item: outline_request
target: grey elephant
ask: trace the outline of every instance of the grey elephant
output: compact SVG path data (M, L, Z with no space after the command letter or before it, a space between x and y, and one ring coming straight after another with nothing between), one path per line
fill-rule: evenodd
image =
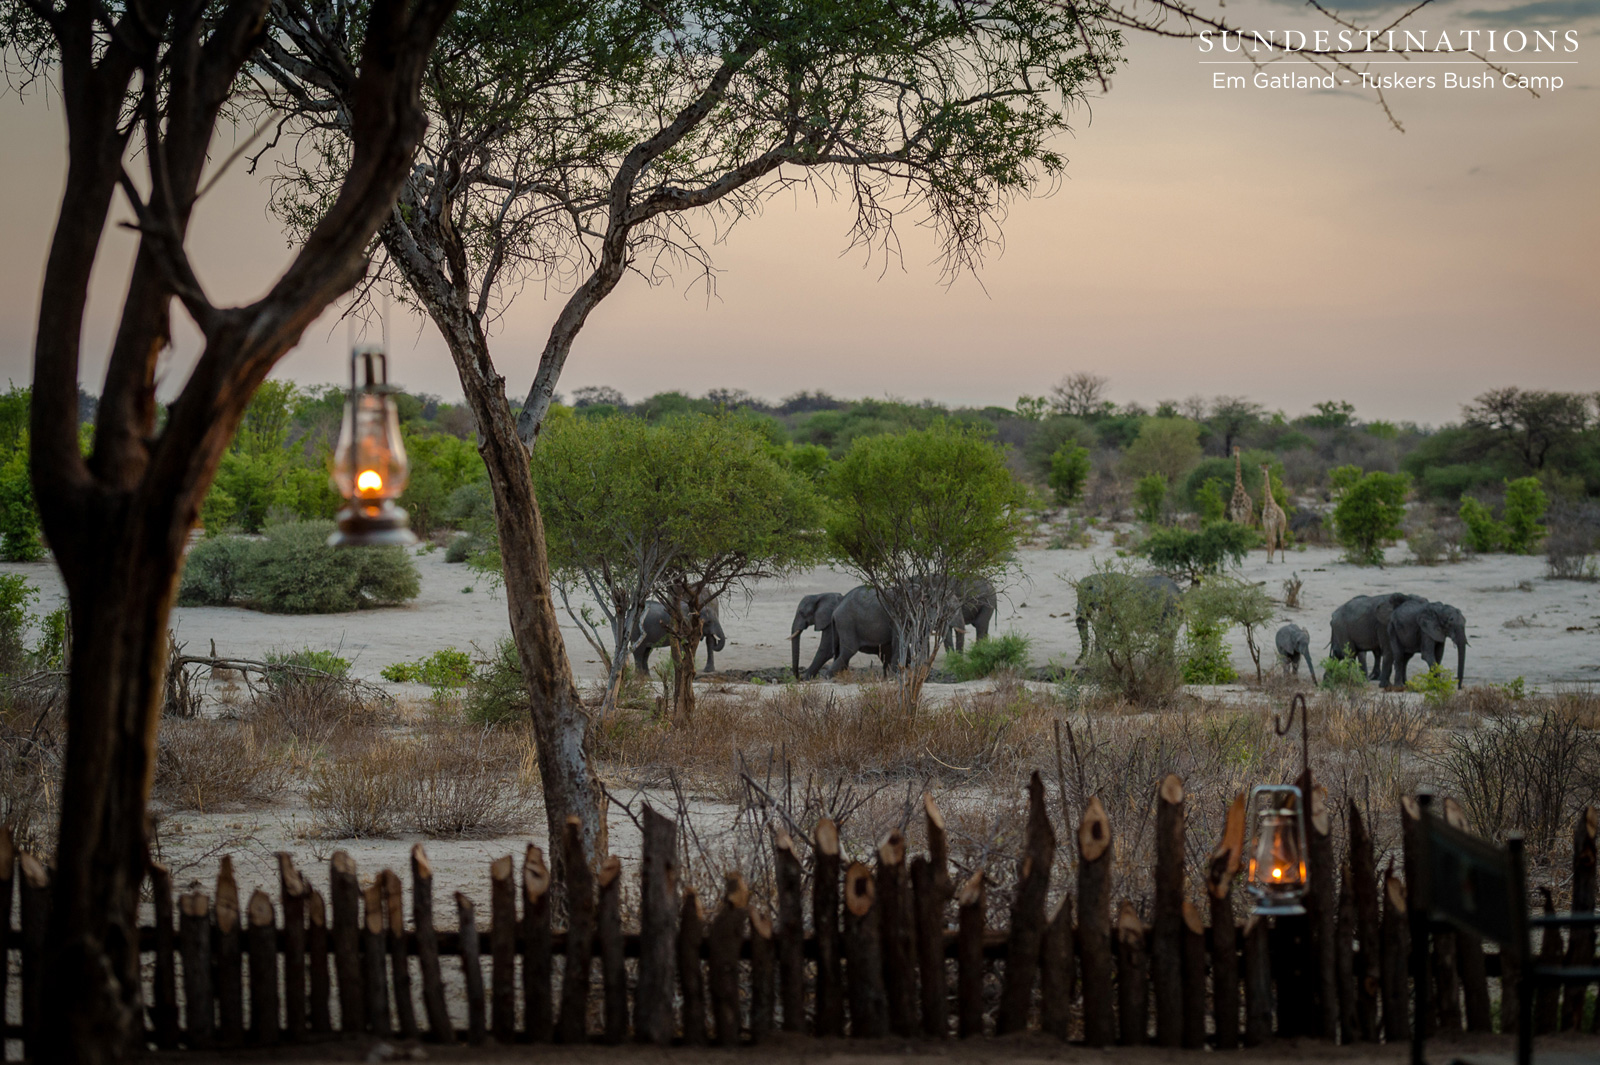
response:
M1313 684L1318 683L1310 649L1310 636L1307 630L1297 624L1289 623L1281 627L1276 633L1275 643L1278 654L1285 660L1286 667L1297 677L1301 660L1305 660Z
M1420 597L1397 592L1385 594L1354 597L1336 609L1331 618L1330 652L1335 659L1344 659L1352 652L1367 678L1377 680L1384 674L1384 666L1389 657L1387 628L1394 610L1408 602L1427 602ZM1369 652L1375 656L1372 668L1368 670L1366 656Z
M844 597L843 593L832 592L807 595L800 602L791 625L792 668L795 678L802 678L800 667L800 636L806 629L814 627L821 635L818 648L812 662L804 674L804 679L811 679L836 653L837 643L832 614Z
M1465 650L1467 643L1464 615L1455 607L1439 602L1412 601L1401 605L1394 610L1388 624L1387 635L1392 654L1391 663L1387 664L1382 679L1383 686L1389 686L1392 665L1393 683L1402 686L1406 683L1406 666L1412 655L1420 653L1427 666L1431 668L1442 660L1444 641L1448 638L1456 645L1458 661L1456 673L1458 689L1463 685Z
M952 637L955 650L964 650L965 626L972 625L975 630L975 640L987 639L990 624L997 610L997 593L991 581L980 577L971 586L970 594L964 598L961 608L961 626L951 625L946 631L944 637L944 647L947 652L952 649Z
M634 659L637 669L648 674L650 653L653 649L669 645L670 639L669 613L665 605L658 602L651 602L647 606L640 620L635 623L632 635ZM706 649L706 672L715 672L714 653L724 649L726 642L725 633L720 624L717 602L713 601L700 608L703 638ZM688 604L680 600L679 611L688 612Z
M834 610L831 618L834 640L832 657L822 670L823 675L831 678L840 670L847 669L854 654L863 651L876 653L885 667L892 660L895 643L893 622L874 588L862 584L845 594ZM807 677L816 675L808 671Z
M1080 652L1076 661L1082 661L1091 649L1089 626L1093 617L1113 595L1130 593L1160 596L1162 620L1173 618L1181 608L1182 591L1176 582L1164 575L1156 574L1137 576L1113 572L1093 573L1076 583L1077 600L1075 623L1080 639Z

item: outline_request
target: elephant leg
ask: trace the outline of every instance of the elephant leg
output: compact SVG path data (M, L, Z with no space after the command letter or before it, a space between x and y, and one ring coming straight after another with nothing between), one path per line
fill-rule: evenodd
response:
M848 669L851 660L859 648L859 643L851 636L839 636L837 653L823 671L823 675L831 679L840 671Z
M964 625L954 629L954 634L955 644L957 651L964 651L964 641L966 630Z
M990 624L996 611L993 607L985 605L974 620L975 641L988 639Z
M1297 677L1299 672L1301 656L1297 653L1288 657L1287 662L1290 670L1293 675Z
M1412 656L1412 652L1400 652L1395 656L1394 667L1394 685L1403 687L1407 681L1407 664Z
M1089 646L1088 624L1081 614L1074 620L1080 639L1080 651L1075 662L1081 662L1088 652Z
M709 673L715 672L714 657L714 651L709 641L705 643L706 651L706 657L705 672Z
M817 651L812 662L803 675L803 679L808 680L812 679L835 657L837 648L837 634L831 625L822 631Z
M649 671L648 661L653 648L647 644L642 644L637 646L634 652L634 659L636 667L640 672L648 675Z
M961 631L951 626L944 629L942 642L944 650L948 655L952 650L960 647Z

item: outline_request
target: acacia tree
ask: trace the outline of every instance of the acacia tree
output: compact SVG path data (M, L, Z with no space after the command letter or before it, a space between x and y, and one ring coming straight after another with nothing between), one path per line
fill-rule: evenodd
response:
M902 707L913 714L944 632L960 618L961 607L979 581L997 579L1020 538L1023 491L1005 465L1004 454L975 430L941 422L928 429L899 435L859 438L830 472L825 488L830 498L828 529L832 550L843 566L875 589L894 625Z
M57 80L69 134L65 190L44 273L35 346L31 425L31 477L43 527L68 591L73 644L66 709L68 735L42 1009L43 1058L54 1061L107 1061L131 1053L142 1032L137 906L149 839L146 811L167 654L168 619L184 549L209 483L255 389L311 322L362 277L368 243L392 205L426 121L417 99L424 61L451 6L449 0L376 0L366 11L364 42L348 102L350 139L343 179L323 202L294 261L263 297L243 306L213 304L184 249L219 123L247 59L262 42L266 0L149 0L127 8L79 0L23 0L4 9L8 54L31 73ZM85 457L78 440L79 378L85 308L118 189L137 219L139 242L110 355L91 448ZM203 342L198 362L158 428L155 392L158 358L170 343L174 298L198 328Z

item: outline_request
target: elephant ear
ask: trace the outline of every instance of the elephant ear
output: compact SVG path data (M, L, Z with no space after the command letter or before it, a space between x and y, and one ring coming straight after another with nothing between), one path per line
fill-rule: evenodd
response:
M825 599L818 607L815 614L815 626L819 631L825 629L832 624L834 611L842 600L830 597Z
M1426 610L1419 615L1418 624L1421 631L1428 639L1441 644L1446 638L1445 626L1443 620L1436 611Z

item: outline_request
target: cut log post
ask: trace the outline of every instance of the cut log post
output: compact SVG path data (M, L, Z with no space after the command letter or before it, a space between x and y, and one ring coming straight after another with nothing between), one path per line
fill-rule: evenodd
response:
M249 925L248 932L251 1012L250 1035L253 1044L265 1046L277 1045L280 1036L277 932L274 909L270 897L264 891L256 890L251 896L247 911Z
M1492 1005L1488 989L1487 968L1481 936L1460 929L1456 934L1456 958L1465 1010L1466 1025L1468 1030L1475 1033L1487 1033L1493 1030ZM1463 831L1470 831L1463 805L1454 798L1446 798L1443 805L1446 822Z
M153 1000L151 1010L154 1040L158 1049L171 1050L178 1046L181 1034L177 990L176 935L174 924L174 907L170 871L161 863L151 863L150 872L155 930L155 962L153 978ZM13 853L9 828L0 827L0 901L0 959L8 958L11 930ZM0 1017L5 1016L6 992L0 988Z
M1065 1041L1070 1035L1071 1006L1075 996L1075 974L1073 908L1071 895L1063 895L1048 920L1041 950L1040 973L1040 1026L1043 1031Z
M1091 1047L1106 1047L1116 1039L1112 944L1110 914L1110 882L1112 842L1109 822L1098 796L1090 799L1078 829L1079 864L1078 877L1078 949L1082 962L1082 976L1085 1044Z
M1184 923L1183 948L1183 1023L1182 1046L1189 1049L1203 1049L1206 1039L1206 994L1207 960L1204 922L1198 909L1187 900L1182 903L1182 915Z
M777 895L777 915L771 932L777 958L778 993L781 1004L782 1027L785 1032L800 1032L804 1030L806 996L802 886L802 867L791 836L780 828L774 835L775 876Z
M1246 799L1241 791L1229 806L1222 839L1211 853L1207 868L1207 892L1211 921L1211 955L1213 1020L1217 1049L1235 1049L1239 1046L1240 1004L1239 942L1233 915L1232 892L1241 864L1246 825Z
M209 897L199 890L192 890L179 899L180 923L179 934L183 973L185 1005L184 1018L184 1043L191 1049L208 1049L214 1044L214 1003L211 981L211 922ZM24 985L25 996L29 985L25 954ZM24 931L28 928L24 912ZM27 1014L25 1010L24 1023L27 1028ZM28 870L24 863L24 876Z
M516 1037L515 964L517 929L516 897L517 887L513 879L513 857L508 854L492 861L490 865L491 915L490 946L491 959L490 1024L494 1039L503 1044L510 1044Z
M752 1042L758 1044L768 1039L776 1026L777 985L776 980L776 958L772 923L760 907L752 907L749 914L750 928L751 987L750 1000L750 1032Z
M241 930L241 917L237 887L230 856L224 856L220 862L216 884L214 945L216 991L220 1020L218 1032L219 1043L227 1048L241 1045L244 1038L243 981Z
M330 862L330 899L332 918L330 933L340 1010L340 1030L348 1035L365 1031L364 996L361 986L360 941L361 922L360 917L361 893L355 862L345 850L338 850L332 856Z
M723 895L711 923L708 936L709 984L715 1043L719 1046L734 1047L739 1044L742 1030L740 1004L740 956L748 923L749 888L738 872L727 872Z
M690 1046L704 1046L707 1041L706 1017L707 1009L705 984L701 961L701 950L704 939L704 911L693 887L686 887L683 891L678 920L677 961L680 995L683 1006L682 1028L684 1041Z
M468 1006L468 1041L471 1046L483 1045L487 1036L485 991L480 956L480 940L476 924L474 903L464 893L457 891L454 896L458 911L460 960L466 989Z
M550 1043L554 1036L554 1003L552 985L552 957L550 899L551 874L542 851L530 843L526 848L522 874L523 914L521 930L522 970L524 1009L524 1035L534 1043ZM641 960L647 956L642 949Z
M1269 930L1267 920L1254 914L1246 922L1242 931L1245 1020L1243 1043L1248 1048L1262 1045L1272 1038L1274 1009L1272 975L1270 964Z
M319 891L311 889L306 898L307 920L307 957L309 969L309 1016L311 1031L320 1034L330 1033L333 1029L331 1013L332 989L330 975L330 941L325 900Z
M1140 1046L1148 1041L1150 1004L1149 983L1149 960L1146 948L1146 928L1131 901L1123 900L1116 925L1118 950L1117 956L1118 1015L1119 1027L1118 1044L1126 1046Z
M1411 1039L1409 970L1410 956L1410 937L1404 884L1392 874L1392 863L1385 877L1381 935L1383 1020L1386 1040L1393 1045Z
M944 818L931 794L924 793L923 800L928 840L928 854L914 860L911 868L916 917L917 958L922 1030L924 1035L943 1039L948 1033L949 989L945 961L944 940L947 906L953 894L948 865L948 842Z
M1036 770L1029 779L1029 808L1023 851L1018 864L1016 891L1014 895L996 1032L1001 1035L1027 1030L1046 921L1046 909L1050 875L1054 860L1056 838L1046 810L1044 786L1040 775Z
M431 865L420 842L412 847L411 858L413 889L413 920L425 1012L428 1020L427 1037L434 1042L455 1043L456 1035L445 1001L437 932L433 918L433 877Z
M980 868L971 875L957 895L958 917L957 948L957 1010L958 1034L961 1039L980 1037L984 1034L984 1010L983 987L984 978L985 892L984 870Z
M841 862L837 829L832 819L822 818L815 829L812 910L817 959L815 985L816 1035L828 1037L841 1037L845 1034L844 985L840 936L840 906Z
M911 1037L917 1029L917 976L914 939L914 917L906 865L906 847L902 834L896 830L890 832L877 849L875 902L883 959L884 981L890 1033L903 1038Z
M1175 1048L1183 1044L1184 1015L1183 990L1183 878L1185 851L1185 818L1183 782L1176 774L1167 774L1157 791L1155 889L1150 959L1151 977L1156 1019L1156 1044Z
M1558 1029L1560 1005L1560 989L1553 984L1543 984L1536 990L1534 1032L1539 1035L1550 1034ZM1547 926L1543 929L1537 963L1542 966L1555 966L1562 963L1562 941L1559 927ZM1540 886L1544 915L1549 916L1556 912L1552 895L1548 887Z
M628 1027L628 1001L624 938L621 917L621 882L622 864L620 858L612 854L603 861L598 875L599 899L597 915L597 934L601 963L603 994L603 1039L608 1044L617 1045L626 1039Z
M419 1038L420 1032L413 1000L409 961L409 951L404 910L404 890L402 880L393 869L384 869L379 878L383 898L386 929L386 947L389 955L396 1015L396 1031L400 1037L410 1040Z
M1308 770L1300 780L1309 815L1306 819L1308 886L1305 903L1308 914L1306 925L1310 953L1306 960L1311 982L1313 1012L1309 1018L1311 1033L1330 1041L1338 1039L1339 1013L1336 930L1338 899L1338 867L1334 851L1333 826L1325 789L1311 780Z
M1358 1025L1361 1040L1375 1043L1379 1037L1379 1007L1382 991L1381 906L1374 845L1358 806L1353 799L1349 802L1348 819L1350 868L1356 913L1357 954L1356 959Z
M306 897L310 889L287 851L275 854L278 862L280 895L284 916L283 970L284 1035L289 1042L304 1040L307 1030Z
M385 900L381 883L375 882L363 890L364 913L360 941L362 970L363 1012L369 1031L381 1038L388 1038L391 1034L387 973L387 964L384 914Z
M1336 924L1336 969L1341 1042L1348 1045L1358 1040L1360 1029L1355 949L1357 919L1351 869L1347 861L1341 871Z
M871 871L863 863L854 862L846 872L844 886L843 942L850 1007L850 1035L855 1038L881 1038L889 1033L888 1001L885 988L879 914Z
M14 840L10 826L0 824L0 896L4 897L0 909L0 961L6 962L7 978L0 981L0 1022L8 1017L9 987L9 958L14 939L12 931L13 889L17 857ZM166 901L169 936L172 922L170 888L170 877L167 878L168 892ZM162 903L158 894L157 913ZM158 959L158 981L157 994L160 995ZM160 1018L158 1014L157 1021L159 1039ZM0 1050L5 1049L0 1039ZM152 869L152 880L156 876Z
M1593 807L1586 807L1578 816L1574 826L1573 845L1572 885L1569 909L1575 914L1593 912L1596 904L1596 881L1597 831L1600 827L1600 818ZM1570 928L1564 964L1568 967L1592 968L1595 956L1595 934L1592 926L1580 925ZM1560 1028L1564 1030L1578 1030L1583 1026L1585 1006L1590 985L1573 983L1565 986Z
M645 804L643 811L640 920L640 951L637 966L637 988L634 1003L634 1031L637 1040L664 1046L671 1044L674 1028L673 1009L674 959L677 936L677 892L676 823Z
M558 1040L578 1046L587 1041L588 1002L591 987L596 905L596 893L594 875L584 856L581 819L574 815L568 818L563 831L563 864L568 912L568 926L557 1032Z

